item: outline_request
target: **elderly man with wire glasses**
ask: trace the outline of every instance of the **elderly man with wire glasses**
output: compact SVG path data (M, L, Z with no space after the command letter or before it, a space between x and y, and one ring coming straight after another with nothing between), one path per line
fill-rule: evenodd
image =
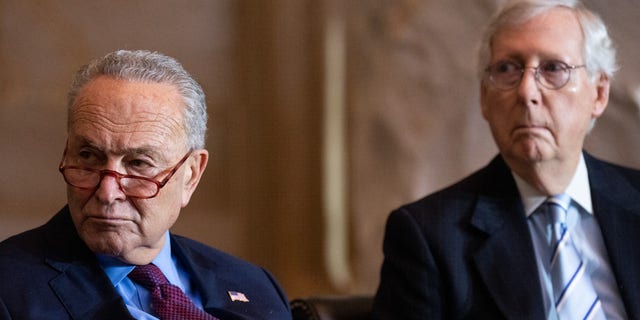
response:
M384 259L373 311L376 319L640 319L640 252L635 247L640 241L640 172L601 161L583 151L584 139L608 105L610 81L616 68L615 53L605 25L598 16L577 1L545 0L519 0L506 2L490 21L479 54L479 66L482 115L489 126L500 153L488 165L457 183L395 210L388 218L383 248Z
M175 59L156 52L120 50L93 61L77 72L68 95L68 137L59 169L67 185L68 204L45 225L12 237L0 243L0 319L291 319L288 300L276 280L264 269L192 240L172 234L169 230L191 198L207 165L208 153L204 148L207 119L205 98L202 88Z

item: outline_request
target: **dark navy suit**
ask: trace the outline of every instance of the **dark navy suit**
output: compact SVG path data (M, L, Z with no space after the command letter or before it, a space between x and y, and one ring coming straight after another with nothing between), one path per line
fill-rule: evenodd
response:
M534 250L521 200L514 179L502 158L498 156L487 166L454 185L394 211L388 219L384 243L385 258L381 272L381 279L374 305L375 319L545 319L544 307ZM627 314L630 319L640 319L640 172L599 161L585 153L585 160L589 176L594 213L600 225L610 261Z
M78 236L72 223L68 209L66 206L45 225L10 238L0 243L0 319L132 319L123 301L99 265L95 256ZM171 249L189 273L194 284L199 289L205 311L223 320L238 319L291 319L287 298L275 279L263 269L187 238L171 235ZM231 301L228 290L245 293L250 302Z

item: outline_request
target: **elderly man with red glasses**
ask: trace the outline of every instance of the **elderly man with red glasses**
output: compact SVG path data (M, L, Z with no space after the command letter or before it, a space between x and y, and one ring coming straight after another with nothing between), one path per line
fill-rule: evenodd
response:
M168 232L178 218L181 209L187 205L207 165L208 153L204 148L207 119L205 96L200 86L174 58L153 52L120 50L93 61L77 72L68 95L68 138L59 169L67 184L68 204L45 225L10 238L0 243L0 319L291 319L288 300L277 282L266 270L189 239Z
M489 23L479 54L481 108L500 153L486 166L463 180L394 211L388 219L384 243L384 260L373 312L378 319L640 319L640 253L635 245L640 242L640 172L600 161L582 150L585 137L608 105L610 81L616 68L615 52L603 21L578 1L564 0L514 0L506 2Z

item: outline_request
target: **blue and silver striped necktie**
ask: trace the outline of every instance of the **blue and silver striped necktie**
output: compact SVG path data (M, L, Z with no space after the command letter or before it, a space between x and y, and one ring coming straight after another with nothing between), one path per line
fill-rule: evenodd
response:
M547 198L545 205L547 221L550 227L550 248L549 267L553 290L555 307L560 320L589 319L606 319L602 307L601 302L594 288L589 274L587 274L585 261L581 258L571 239L571 233L566 224L567 211L571 203L571 199L566 193Z

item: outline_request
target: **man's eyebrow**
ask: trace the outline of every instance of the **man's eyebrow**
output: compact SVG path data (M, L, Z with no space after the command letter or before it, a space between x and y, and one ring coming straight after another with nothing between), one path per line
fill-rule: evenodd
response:
M101 147L96 143L92 141L85 137L79 137L77 142L76 145L82 148L88 147L102 152L103 151L104 151L102 147Z
M77 140L76 145L83 148L87 147L103 153L109 153L121 155L135 156L136 155L146 155L154 159L158 159L162 160L164 157L158 146L145 145L133 148L128 148L120 150L112 150L108 151L104 148L98 144L88 138L84 137L78 137L78 142Z
M123 150L123 154L136 156L134 155L145 155L151 157L152 159L159 160L165 160L165 157L164 157L162 152L159 152L159 148L155 146L141 146L139 147Z

